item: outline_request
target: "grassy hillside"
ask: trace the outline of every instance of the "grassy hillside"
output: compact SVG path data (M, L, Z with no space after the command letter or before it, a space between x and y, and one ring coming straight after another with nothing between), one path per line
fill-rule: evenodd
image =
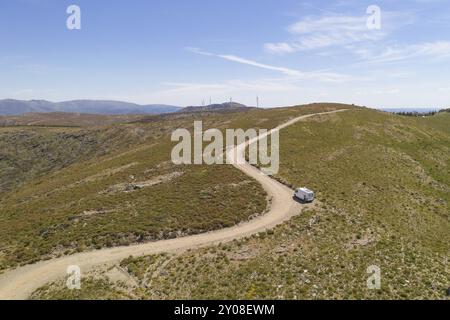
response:
M18 116L0 116L0 126L39 126L41 127L48 126L63 127L61 126L72 127L103 125L128 122L137 121L144 117L143 115L111 115L89 114L75 113L53 112L51 113L29 113Z
M45 174L64 168L74 163L88 159L92 156L106 154L109 150L117 148L120 144L111 131L101 131L97 130L87 131L74 128L39 128L9 127L0 129L0 194L16 187L18 187L23 183Z
M316 117L283 130L281 134L281 171L276 178L292 186L306 186L316 190L318 198L315 207L271 231L225 245L187 252L181 255L161 255L125 259L118 267L129 276L119 279L112 276L112 269L98 271L85 280L81 291L67 291L61 282L50 284L35 293L34 298L141 298L145 299L186 298L202 299L208 298L260 299L273 298L296 299L371 299L376 298L399 299L443 299L450 280L448 265L450 219L450 117L448 112L425 118L404 117L368 110L356 110L338 114ZM381 268L381 290L370 290L366 288L367 268L374 264Z
M41 260L82 251L176 237L230 226L264 212L267 205L266 195L260 186L231 166L176 166L171 163L170 158L173 145L169 136L176 127L192 129L194 120L204 120L204 128L247 128L251 127L270 128L295 116L321 110L331 110L337 106L322 105L302 108L288 108L280 110L254 110L247 112L220 114L200 114L151 117L142 122L101 127L81 128L41 128L13 127L0 129L0 141L2 148L0 163L2 192L0 202L0 270Z
M238 171L226 166L211 167L205 166L173 166L170 161L171 142L165 137L163 141L148 142L128 150L102 156L95 156L90 160L80 161L60 170L53 170L44 175L40 175L10 192L5 193L0 201L2 209L0 217L0 269L80 251L174 237L233 225L240 221L263 212L266 206L265 195L261 187ZM39 163L35 160L29 159L35 167ZM60 147L71 155L70 149ZM24 171L30 175L34 172ZM43 157L42 162L48 160Z

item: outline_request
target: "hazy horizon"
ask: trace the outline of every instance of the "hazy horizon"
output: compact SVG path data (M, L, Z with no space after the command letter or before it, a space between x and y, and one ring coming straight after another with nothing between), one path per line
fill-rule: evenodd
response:
M159 106L176 107L181 108L193 106L201 106L201 104L193 105L175 105L177 104L151 102L145 103L137 103L129 101L116 100L102 99L85 99L83 98L72 100L53 101L48 99L23 99L4 98L0 98L0 102L6 100L13 100L30 102L35 101L43 101L52 103L57 104L69 102L80 101L88 101L115 102L124 103L135 104L139 106ZM426 112L433 111L437 111L448 108L445 106L421 106L417 107L411 106L387 107L380 106L378 107L364 106L369 108L379 110L396 112L401 110L416 111ZM312 102L305 103L305 105L310 104L333 103L337 103L330 101L314 101ZM284 107L295 106L296 105L276 106L264 106L260 108L280 108ZM211 105L218 104L224 104L230 101L225 101L217 102L212 102ZM245 105L248 107L255 107L257 106L251 105ZM235 103L242 103L239 101L232 101ZM210 105L208 101L205 105Z
M80 30L68 30L66 20L71 16L66 11L73 2L48 0L36 1L14 1L0 3L0 38L9 46L4 46L0 55L0 97L23 100L38 99L61 101L85 99L125 101L139 104L200 105L211 98L214 103L229 101L230 97L247 105L255 105L257 95L262 107L294 105L322 101L363 105L374 108L397 108L407 105L413 107L447 105L450 98L448 75L441 71L450 67L450 4L445 1L365 1L343 0L335 2L317 1L313 3L290 0L282 1L232 1L222 2L200 1L134 1L132 6L120 1L106 3L80 0L75 3L80 9ZM380 28L371 29L366 26L374 3L380 10Z

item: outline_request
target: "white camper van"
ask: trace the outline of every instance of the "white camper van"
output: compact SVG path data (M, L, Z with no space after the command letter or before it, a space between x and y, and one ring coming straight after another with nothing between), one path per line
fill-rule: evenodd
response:
M298 188L295 193L295 197L301 201L306 202L313 202L315 197L315 196L314 192L306 188Z

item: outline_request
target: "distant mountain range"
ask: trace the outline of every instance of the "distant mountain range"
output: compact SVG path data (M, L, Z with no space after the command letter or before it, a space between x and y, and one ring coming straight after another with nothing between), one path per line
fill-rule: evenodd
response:
M77 113L100 114L112 115L133 114L159 114L176 112L182 109L182 108L176 106L155 104L149 105L141 105L118 101L94 100L78 100L62 102L52 102L44 100L34 100L28 101L20 100L7 99L3 100L0 100L0 115L19 115L27 113L39 113L60 112Z
M251 107L247 107L246 105L234 102L225 102L227 103L218 104L214 104L203 106L190 106L182 109L177 112L185 112L183 113L192 112L212 112L219 111L217 112L238 111L248 109L252 108Z

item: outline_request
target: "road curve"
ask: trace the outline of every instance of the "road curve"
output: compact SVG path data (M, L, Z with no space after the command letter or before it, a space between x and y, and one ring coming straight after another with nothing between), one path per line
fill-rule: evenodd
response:
M65 276L67 267L71 265L76 265L80 267L82 272L85 273L101 265L117 262L130 256L148 255L166 252L174 252L216 244L229 242L233 240L243 238L272 228L288 220L293 216L300 213L302 206L292 199L292 190L266 175L248 163L233 165L238 169L259 182L267 193L271 201L270 207L267 213L250 221L241 223L236 226L206 233L130 246L104 249L76 254L24 266L6 272L0 276L0 300L20 300L27 299L33 291L49 282L54 281ZM272 130L280 130L297 122L315 116L345 111L348 109L340 109L335 111L306 115L295 118ZM234 147L239 153L246 149L242 145Z

